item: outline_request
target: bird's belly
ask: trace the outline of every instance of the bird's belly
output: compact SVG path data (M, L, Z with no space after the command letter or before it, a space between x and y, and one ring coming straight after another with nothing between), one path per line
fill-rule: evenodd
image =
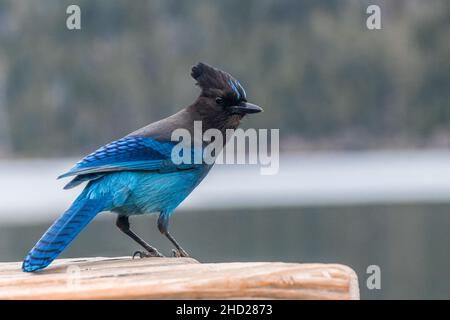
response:
M143 176L130 195L126 202L131 204L132 206L136 206L140 209L138 213L146 213L166 211L171 211L174 209L187 197L197 184L198 175L190 174L157 174L147 175L143 174Z
M171 212L183 201L205 176L204 170L187 170L168 173L125 172L119 172L110 174L101 179L96 184L93 189L97 192L106 192L112 195L112 202L109 210L126 215L133 215L160 212Z

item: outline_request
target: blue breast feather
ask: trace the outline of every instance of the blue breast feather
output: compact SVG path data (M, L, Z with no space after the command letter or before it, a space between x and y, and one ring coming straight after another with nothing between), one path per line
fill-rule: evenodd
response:
M113 211L125 215L131 215L157 212L161 212L165 214L170 214L194 189L198 185L209 170L209 166L203 166L191 170L179 171L161 174L157 173L133 172L128 171L118 172L106 175L100 179L90 182L87 197L91 199L102 199L111 195L110 200L105 206L104 211Z

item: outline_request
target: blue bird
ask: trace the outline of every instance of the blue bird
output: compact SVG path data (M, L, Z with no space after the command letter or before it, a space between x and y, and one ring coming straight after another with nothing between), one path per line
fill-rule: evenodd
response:
M246 94L240 83L229 74L203 63L199 63L192 68L191 75L201 89L201 93L194 103L173 115L142 128L120 139L106 145L82 159L69 171L58 178L74 177L64 188L69 189L87 181L86 187L72 204L50 227L30 251L23 262L22 271L31 272L47 267L97 214L104 211L110 211L118 214L116 226L146 250L135 253L142 257L162 257L161 253L142 239L130 229L129 217L133 215L159 213L157 224L159 231L169 239L175 247L174 254L178 256L189 256L168 231L169 219L174 210L196 187L208 173L212 166L204 162L191 164L187 163L177 164L171 159L172 150L178 141L171 141L171 134L176 129L187 129L193 138L194 121L201 121L203 133L209 129L219 129L225 137L226 129L236 129L244 115L263 111L260 107L247 102Z

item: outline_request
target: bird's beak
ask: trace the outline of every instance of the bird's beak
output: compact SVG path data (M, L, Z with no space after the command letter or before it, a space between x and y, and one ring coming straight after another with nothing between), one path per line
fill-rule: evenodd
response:
M257 105L251 103L245 102L241 102L239 105L235 106L232 107L233 113L244 114L258 113L263 111L263 109Z

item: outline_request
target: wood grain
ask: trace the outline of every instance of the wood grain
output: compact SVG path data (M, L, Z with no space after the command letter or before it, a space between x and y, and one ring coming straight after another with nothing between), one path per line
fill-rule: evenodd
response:
M271 262L201 263L191 258L158 258L132 259L130 257L67 259L56 260L48 269L34 273L23 273L20 269L20 263L0 263L0 299L242 299L359 299L359 290L357 276L351 268L337 264L306 264Z

